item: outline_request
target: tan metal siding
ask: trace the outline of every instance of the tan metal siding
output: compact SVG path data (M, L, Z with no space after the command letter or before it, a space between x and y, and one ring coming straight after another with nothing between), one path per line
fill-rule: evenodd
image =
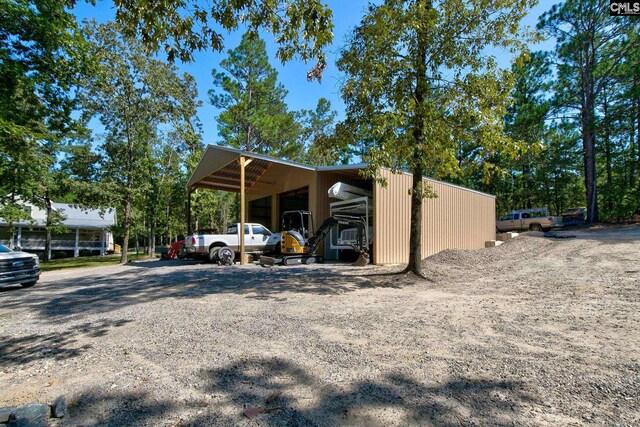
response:
M470 249L483 248L485 241L495 239L495 197L441 182L426 179L438 195L436 199L427 199L423 202L422 257L426 257L442 250L451 248ZM387 188L383 188L377 183L375 187L375 222L374 263L381 264L406 263L408 259L408 249L410 222L410 192L412 176L405 174L393 174L387 170L381 170L382 175L386 177L388 182Z
M317 193L316 180L317 172L312 170L308 170L280 164L273 164L253 187L247 191L247 204L253 200L268 196L272 196L272 224L267 226L272 230L279 230L280 219L278 216L278 208L279 198L277 194L303 187L309 187L309 209L314 213L316 209Z

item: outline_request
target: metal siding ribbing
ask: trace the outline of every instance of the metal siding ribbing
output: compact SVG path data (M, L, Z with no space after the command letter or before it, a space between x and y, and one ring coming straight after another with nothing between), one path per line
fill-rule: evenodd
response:
M408 240L410 220L410 198L408 192L411 185L411 176L395 175L387 170L382 170L381 175L387 179L388 184L386 188L376 183L374 207L375 217L375 236L374 261L378 264L401 263L406 261L408 257Z
M436 199L426 199L423 203L422 256L426 257L442 250L451 248L470 249L483 248L485 241L495 239L495 198L489 195L427 179L427 181L438 195ZM405 174L393 174L387 170L382 170L382 175L387 178L388 185L385 189L376 183L375 190L375 237L374 262L378 264L406 263L408 259L408 247L410 223L410 197L408 192L411 187L412 176Z

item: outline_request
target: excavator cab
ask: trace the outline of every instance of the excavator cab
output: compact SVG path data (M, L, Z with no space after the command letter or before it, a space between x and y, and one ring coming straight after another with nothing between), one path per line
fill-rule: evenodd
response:
M285 211L282 215L281 235L280 246L281 244L280 252L283 254L301 254L305 253L305 246L308 238L313 235L314 227L313 217L311 211L300 210L295 211Z

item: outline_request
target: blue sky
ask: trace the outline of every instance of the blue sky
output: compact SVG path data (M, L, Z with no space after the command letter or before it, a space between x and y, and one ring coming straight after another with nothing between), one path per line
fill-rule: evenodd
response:
M301 61L292 61L282 65L275 57L275 47L269 34L264 35L272 66L276 68L279 74L279 81L284 84L289 93L286 100L291 110L314 109L319 98L324 97L330 100L333 109L337 111L339 119L344 117L344 106L339 93L341 77L335 65L340 48L344 45L346 37L359 22L364 14L368 0L327 0L326 2L334 12L334 43L327 50L328 64L321 83L306 81L306 74L313 64L306 64ZM213 88L211 74L212 68L217 67L221 59L225 57L225 52L195 52L193 63L176 63L181 72L187 72L197 78L199 97L203 104L199 111L199 117L203 126L203 139L205 144L219 142L216 121L218 111L209 103L207 91ZM74 12L79 19L94 18L101 23L114 18L115 10L111 1L99 0L95 6L79 1ZM538 17L557 1L541 0L522 23L535 28ZM226 50L234 48L238 45L242 32L225 35ZM534 49L550 49L554 46L550 41L531 48ZM507 66L511 58L499 56L499 64Z

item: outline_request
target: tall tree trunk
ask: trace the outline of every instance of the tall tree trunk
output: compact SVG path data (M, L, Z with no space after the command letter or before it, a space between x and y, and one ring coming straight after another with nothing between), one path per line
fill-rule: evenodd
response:
M134 147L133 138L128 120L125 124L125 128L127 137L127 169L126 184L124 202L124 218L123 229L124 233L123 240L121 258L120 263L125 265L128 261L128 253L130 232L132 208L133 177L134 167Z
M606 89L605 87L604 92L603 106L604 122L604 132L603 139L605 151L605 161L606 185L605 204L609 218L613 213L613 197L612 168L612 151L610 137L610 119L608 113L608 103Z
M128 254L130 233L131 213L131 190L129 184L126 191L124 205L123 240L121 257L120 264L126 264L128 260Z
M50 261L51 247L51 242L52 238L51 236L52 214L52 204L49 194L48 189L45 189L46 220L45 221L45 245L43 258L43 262L47 263Z
M558 179L556 175L554 178L554 192L553 190L554 196L555 214L560 216L561 210L561 200L559 188Z
M551 205L551 186L549 182L549 177L546 173L544 176L544 186L545 190L544 195L545 203L546 207ZM554 181L555 183L555 178Z
M423 159L425 139L424 130L426 116L425 105L428 87L426 60L426 55L428 44L426 30L422 27L416 31L418 53L415 66L416 74L416 86L414 92L414 97L416 105L412 126L412 135L414 142L413 157L411 161L412 182L411 201L410 235L409 242L409 258L406 272L410 272L421 277L425 277L422 271L422 209L424 194L424 185L423 178L425 171L423 165ZM432 7L432 0L419 0L427 9Z
M148 243L148 254L151 258L155 257L155 222L154 220L150 220L149 232Z
M637 156L635 164L635 171L640 171L640 96L638 96L635 101L636 101L636 130L635 134L636 138L636 144ZM637 179L637 192L636 190L637 197L637 201L638 211L640 214L640 179ZM640 83L640 79L636 78L636 88ZM634 176L635 178L635 172Z
M628 169L629 173L628 178L628 184L630 189L635 189L636 177L635 178L637 164L636 153L636 139L635 133L636 120L640 119L640 112L636 112L636 114L632 114L630 118L631 120L631 125L629 135L629 153L628 160L629 158ZM640 151L639 154L639 159L640 157Z
M246 151L251 151L253 147L252 148L251 140L251 136L252 128L250 123L247 128L246 149ZM250 86L248 89L248 96L247 109L246 114L248 115L251 108L252 95L252 91Z
M422 205L423 175L423 171L421 166L415 166L412 176L411 211L410 227L409 250L409 256L408 265L405 271L410 272L424 278L421 267L422 265Z
M162 245L168 244L168 243L172 242L171 237L172 235L170 221L170 209L168 205L167 204L166 211L165 221L166 225L166 234L163 235L162 240ZM165 240L168 238L168 241Z
M223 230L220 231L225 234L228 227L228 203L226 197L222 202L222 218Z
M133 172L133 144L129 138L128 162L127 181L125 192L124 205L124 217L123 228L124 234L123 238L122 251L120 263L125 265L128 261L128 255L130 232L132 209Z
M587 223L593 223L599 220L597 197L597 184L596 180L597 176L596 170L595 147L595 130L594 126L595 110L595 96L593 88L593 80L588 78L583 97L583 104L581 108L582 141L583 145L584 166L587 210Z
M17 230L14 230L13 221L11 218L8 223L8 228L10 241L9 244L12 249L17 250L18 244L18 237ZM11 204L14 205L16 197L15 186L15 181L14 183L10 197ZM14 177L16 172L15 167L14 168Z

